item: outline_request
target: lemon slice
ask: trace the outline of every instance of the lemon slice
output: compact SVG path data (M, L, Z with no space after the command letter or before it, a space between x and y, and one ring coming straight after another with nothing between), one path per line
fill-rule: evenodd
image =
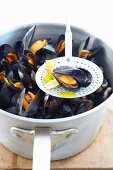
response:
M74 92L68 91L62 91L60 92L59 93L60 96L68 98L68 97L71 98L69 97L74 97L78 95Z
M55 79L55 78L52 74L48 74L48 73L44 75L43 79L44 83L48 83L50 81Z
M46 60L45 65L46 70L47 68L47 73L50 74L54 73L53 72L53 68L54 68L56 64L54 60Z
M45 83L45 88L49 90L50 89L52 89L58 86L59 86L59 84L55 78L47 83Z

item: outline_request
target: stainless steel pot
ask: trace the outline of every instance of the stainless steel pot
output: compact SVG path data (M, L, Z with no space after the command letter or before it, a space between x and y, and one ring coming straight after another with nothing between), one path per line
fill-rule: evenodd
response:
M49 169L50 147L51 149L51 160L57 160L66 158L76 154L80 152L89 146L93 141L97 135L102 124L105 113L109 103L113 97L112 94L107 100L95 108L89 111L76 116L58 119L39 120L39 119L26 118L17 116L2 110L0 110L0 131L1 133L0 138L0 142L7 148L13 152L24 157L32 159L34 154L34 161L33 165L34 169ZM80 43L83 39L85 40L89 34L92 38L92 45L100 45L104 47L103 55L95 59L96 63L104 68L106 76L110 79L111 85L113 89L113 83L112 79L113 75L113 62L112 58L113 54L113 50L109 47L103 42L99 39L80 29L72 26L73 39L76 39L76 43ZM36 39L39 38L51 37L55 39L59 36L57 35L64 33L65 29L65 25L51 24L38 24L38 28L35 35ZM11 30L0 35L0 44L7 43L13 45L18 40L22 40L23 37L32 25L25 26L21 26L17 28ZM34 142L34 153L33 150L33 140Z

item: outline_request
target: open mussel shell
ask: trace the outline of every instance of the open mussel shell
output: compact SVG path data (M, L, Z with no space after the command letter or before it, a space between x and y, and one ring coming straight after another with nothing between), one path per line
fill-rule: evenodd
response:
M36 118L34 117L40 117L41 111L40 113L41 102L40 104L41 100L44 98L44 94L40 89L36 94L32 94L34 93L28 91L27 93L25 89L23 89L19 96L18 100L17 101L17 111L20 116Z
M29 48L31 44L35 31L36 27L36 25L35 25L32 27L31 28L25 35L22 41L22 43L21 47L23 52L25 51L23 50L29 50Z
M23 87L28 88L26 89L34 92L35 92L39 89L35 81L35 72L33 68L28 65L26 69L25 65L26 66L24 62L23 61L24 65L21 63L16 62L12 62L10 65L10 69L11 71L9 73L7 79L8 77L8 81L9 80L15 79L20 81L18 82L21 82Z
M14 47L15 54L18 56L19 61L22 61L24 56L23 57L22 50L22 41L17 41Z
M53 44L48 44L44 47L42 48L45 49L47 53L51 54L56 55L56 52L54 47Z
M22 82L24 87L28 86L29 82L30 84L31 79L30 75L26 67L22 65L20 65L18 71L19 76L21 81Z
M62 34L60 35L59 35L58 39L54 46L55 48L56 53L57 57L60 57L65 56L65 36L66 35ZM72 39L72 44L73 46L73 42L74 42ZM73 54L74 54L74 53L73 52Z
M41 49L39 50L35 53L38 63L39 67L40 66L43 64L44 64L45 61L48 60L56 58L57 55L54 47L50 44L47 45Z
M78 57L87 59L91 61L94 57L98 55L98 53L102 52L101 51L101 47L102 48L100 45L96 47L92 47L92 44L89 36L86 40L87 41L82 42L79 46L78 55Z
M37 69L38 61L36 57L31 51L27 50L25 50L24 53L23 60L24 64L29 71L30 69L30 73L33 69L36 73Z
M19 115L22 116L20 115L24 116L23 113L22 106L23 108L23 102L25 95L25 89L26 91L25 87L21 92L17 100L16 108L17 110L18 115Z
M0 46L0 59L1 61L4 57L6 55L10 53L14 53L14 51L11 45L7 44L4 44Z
M60 35L57 42L55 46L55 49L58 56L65 56L65 35L63 34L61 35Z
M18 61L18 58L16 54L14 53L9 53L5 56L4 61L5 61L9 63L13 62L14 61Z
M22 82L20 80L16 80L12 79L13 80L9 80L5 78L5 82L8 88L12 89L13 90L19 91L22 90L23 86Z
M75 78L71 76L63 74L55 73L53 74L54 76L58 81L61 85L62 86L70 90L74 90L74 91L78 89L78 84Z
M1 62L4 66L7 65L13 61L17 61L18 59L18 57L15 53L12 47L13 46L11 46L8 44L4 44L0 46L0 58Z
M44 99L43 101L44 97L44 94L40 89L35 96L34 100L32 101L28 108L28 110L27 108L24 114L28 116L26 117L37 118L37 117L40 118L44 118L42 116L44 115L41 114L43 107L44 102L43 104Z
M68 66L63 66L58 68L57 68L54 70L53 71L54 73L53 74L57 80L58 80L60 84L68 89L72 90L76 90L81 87L85 87L89 86L92 80L91 72L90 74L87 70L79 68L72 68Z
M38 39L38 36L36 41L32 40L34 39L35 29L36 31L36 26L33 26L26 34L24 37L22 41L21 48L22 54L19 53L21 52L18 52L18 56L19 56L24 55L23 59L24 59L25 64L30 66L31 67L35 68L35 72L36 70L35 66L37 65L37 67L41 66L46 60L55 58L57 56L55 48L51 38L48 38ZM17 50L15 51L18 51L18 49L19 41L17 44ZM30 58L31 54L33 57L32 62L31 60L31 56ZM28 53L29 50L29 55ZM35 58L35 63L34 61Z
M29 72L29 70L22 64L24 63L18 62L12 62L9 66L11 71L10 72L12 71L12 75L14 79L19 80L20 80L20 81L24 87L28 86L31 80L31 72ZM11 79L10 77L9 79Z

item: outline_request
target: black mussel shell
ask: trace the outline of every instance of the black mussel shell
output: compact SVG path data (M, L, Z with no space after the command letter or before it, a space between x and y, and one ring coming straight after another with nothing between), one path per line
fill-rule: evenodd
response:
M20 62L14 61L10 63L9 66L9 70L10 70L8 74L8 77L6 78L11 79L10 76L10 74L12 74L12 78L15 79L19 80L20 78L18 70L19 70L20 66Z
M73 86L75 86L75 90L79 87L86 87L90 85L88 84L90 84L92 80L92 76L90 72L84 69L80 68L74 68L74 69L70 67L66 66L62 66L64 67L60 66L62 67L56 68L57 69L53 70L54 74L53 74L60 83L66 87L69 86L67 85L65 86L63 82L61 81L59 81L59 76L64 75L70 76L76 80L78 82Z
M39 50L35 53L38 63L39 67L40 65L41 67L42 63L43 65L46 60L55 59L53 58L57 57L57 55L55 51L54 53L54 48L53 47L48 49L45 48L49 46L49 47L52 46L48 44L48 45L43 48Z
M77 80L79 81L82 87L86 87L89 86L92 80L92 76L90 72L89 71L82 68L79 69L82 70L84 73L84 80L82 79ZM81 81L82 80L84 81Z
M63 117L67 117L75 115L74 114L74 112L73 112L71 107L69 105L63 104L63 111L62 109L63 113Z
M21 81L19 80L13 80L15 79L9 80L5 78L5 83L10 90L14 92L17 91L21 91L23 87L23 85Z
M76 114L79 114L90 110L94 107L94 103L90 100L87 100L85 101L79 105L79 107L77 111L76 110Z
M24 65L20 65L19 70L18 68L18 73L21 81L24 87L27 87L31 80L30 74L29 73L27 69Z
M43 102L44 94L40 89L35 96L34 100L32 101L28 108L28 109L25 110L24 115L25 116L32 118L42 118L41 113L41 105L43 104L42 100ZM42 104L41 103L42 101Z
M11 99L13 95L13 93L14 92L10 91L10 88L9 90L6 84L4 84L0 92L0 97L1 109L3 109L3 110L8 108L11 107Z
M6 55L10 53L14 53L14 51L11 45L7 44L4 44L0 46L0 59L1 61L4 57Z
M18 92L12 96L11 100L11 104L12 106L16 106L18 97L19 97L19 93Z
M46 60L46 50L43 48L39 50L34 54L36 55L39 66L41 66L43 63L44 65L44 63Z
M22 41L22 43L21 48L24 53L25 50L29 50L29 48L31 44L36 28L36 26L35 24L32 28L31 26L31 30L30 28L29 30L25 35Z
M65 35L63 34L61 35L60 35L56 44L55 47L56 52L59 57L61 56L65 56Z
M79 45L79 54L81 50L85 50L88 49L89 44L90 40L90 37L89 37Z
M86 58L89 60L91 60L95 57L101 55L102 49L101 45L100 47L99 45L98 47L90 49L89 51L91 52L91 55Z
M7 64L12 62L13 61L17 61L18 59L18 57L15 53L12 47L13 46L11 46L8 44L4 44L0 46L0 59L3 64L3 65L7 65Z
M54 46L52 44L48 44L44 47L42 48L45 49L47 53L52 54L54 54L52 55L56 54L56 52Z
M38 60L35 55L36 54L34 54L30 51L29 50L25 50L24 52L23 61L24 66L31 72L33 69L36 73L38 64Z
M0 63L0 72L5 71L5 70L4 66Z
M54 114L55 110L63 103L63 99L60 98L56 98L52 96L50 96L45 105L46 108L49 115L50 113L50 115Z
M19 95L17 99L16 109L18 114L18 115L23 116L24 116L23 113L23 109L22 111L23 107L23 102L25 95L25 93L26 89L24 88Z
M15 53L18 57L20 61L22 60L24 56L23 56L21 47L22 45L22 41L17 41L14 47L14 51Z
M109 85L108 80L104 78L102 85L101 85L103 89L106 89Z
M65 99L64 102L66 105L69 105L74 115L78 109L80 104L83 103L83 98L75 98L73 99Z
M17 111L16 106L12 106L13 107L9 107L7 110L6 108L6 111L15 115L17 115Z
M84 58L90 60L91 60L95 57L99 55L98 54L101 52L101 48L103 47L99 46L94 48L92 48L92 43L89 41L91 41L89 36L86 40L87 41L82 42L79 47L78 53L78 57Z

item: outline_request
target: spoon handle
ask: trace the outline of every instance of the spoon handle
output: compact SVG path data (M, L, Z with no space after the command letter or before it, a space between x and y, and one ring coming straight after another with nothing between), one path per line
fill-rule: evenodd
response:
M38 128L36 129L35 130L34 146L33 149L33 166L32 170L50 170L50 166L51 150L51 132L50 128Z
M65 56L67 59L68 61L72 56L72 34L70 26L70 21L69 23L70 20L69 15L70 17L69 12L70 8L69 10L70 5L69 2L70 4L69 0L66 0L66 24L65 39Z

